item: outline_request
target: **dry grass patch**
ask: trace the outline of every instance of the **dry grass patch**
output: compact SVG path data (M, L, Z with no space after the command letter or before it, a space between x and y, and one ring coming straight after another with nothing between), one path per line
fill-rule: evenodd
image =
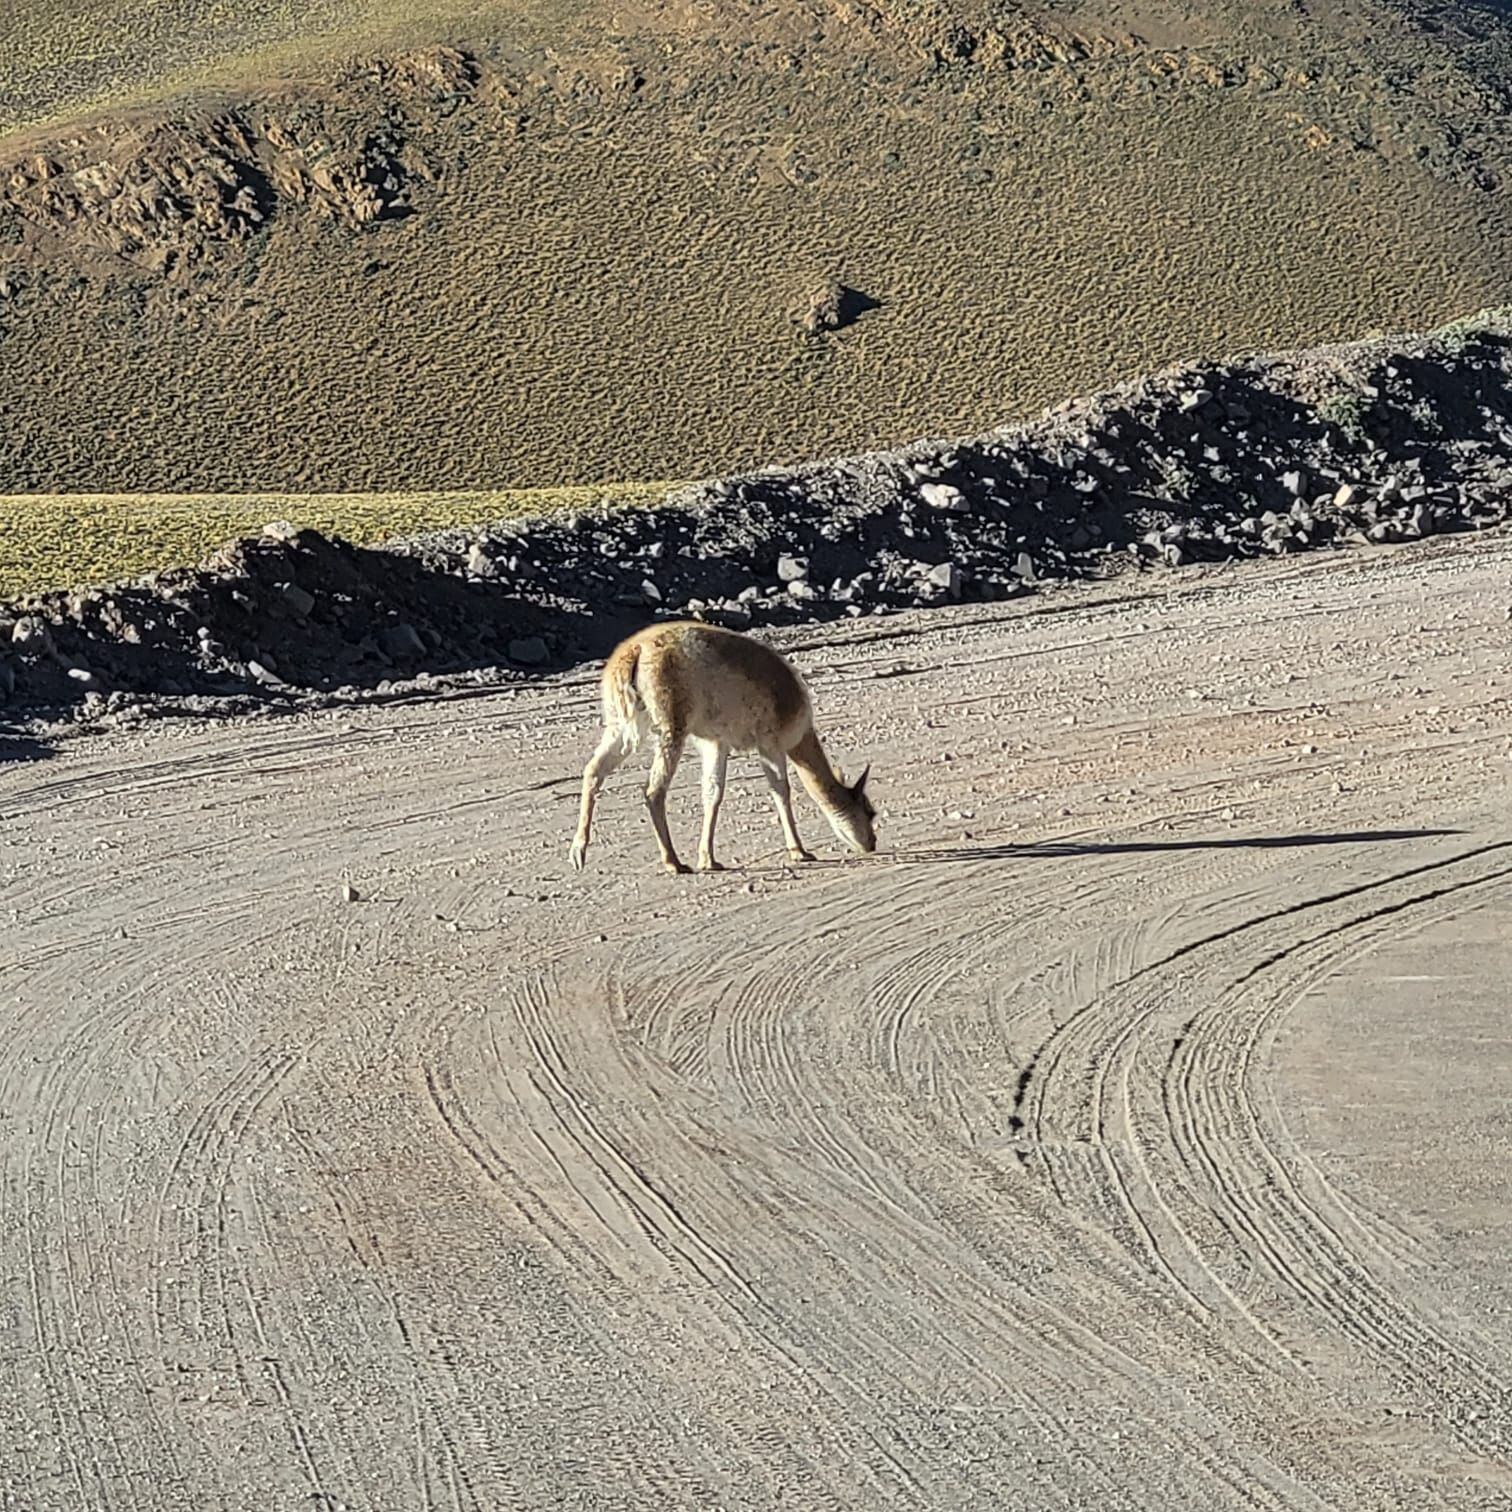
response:
M427 530L486 525L496 521L657 502L673 485L665 482L599 487L569 487L503 491L338 494L152 495L0 495L0 598L102 584L200 560L226 541L259 531L268 521L281 520L367 544Z

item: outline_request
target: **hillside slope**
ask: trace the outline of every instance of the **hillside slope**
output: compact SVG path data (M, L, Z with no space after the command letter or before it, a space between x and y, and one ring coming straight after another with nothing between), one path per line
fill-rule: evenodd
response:
M1167 2L1062 13L969 0L790 0L416 8L400 32L377 0L341 33L318 6L305 24L253 6L225 37L212 7L183 3L170 48L141 47L131 108L70 116L122 81L29 69L25 93L7 80L0 143L0 491L464 488L699 474L970 429L1177 358L1427 324L1505 298L1511 240L1506 23L1482 8L1257 4L1190 11ZM130 7L55 9L16 7L16 38L37 40L48 26L129 26Z

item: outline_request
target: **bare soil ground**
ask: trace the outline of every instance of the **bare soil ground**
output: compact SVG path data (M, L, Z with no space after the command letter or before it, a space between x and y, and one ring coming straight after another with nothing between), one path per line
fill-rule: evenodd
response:
M1512 1497L1511 1064L1512 760L1508 539L1314 557L792 636L837 759L873 758L885 852L789 869L755 772L734 783L722 826L728 875L665 879L628 772L609 790L585 877L565 864L577 780L596 722L591 671L501 694L9 750L0 780L0 1497L11 1507L1495 1507ZM674 825L690 836L697 779L684 773ZM834 854L809 808L808 839Z

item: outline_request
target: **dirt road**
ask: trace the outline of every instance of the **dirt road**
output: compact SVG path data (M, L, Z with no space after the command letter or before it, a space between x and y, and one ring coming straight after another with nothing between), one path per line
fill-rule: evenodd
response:
M1503 538L1165 578L1006 609L854 624L799 639L832 755L872 759L884 852L843 862L806 799L799 824L830 861L789 869L754 765L732 767L720 877L664 878L630 772L609 788L586 875L566 866L579 769L595 737L592 673L518 692L277 722L151 731L0 765L0 1505L17 1508L1492 1508L1512 1500L1512 624L1512 541ZM677 782L674 831L691 850L696 771Z

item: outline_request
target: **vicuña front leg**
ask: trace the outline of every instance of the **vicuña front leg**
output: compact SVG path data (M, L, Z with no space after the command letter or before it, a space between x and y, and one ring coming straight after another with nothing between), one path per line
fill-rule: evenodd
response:
M702 783L703 809L703 824L699 854L699 869L709 871L722 871L726 869L715 859L713 846L715 829L724 793L728 760L728 749L717 741L698 741L701 751L703 764Z
M663 868L670 873L682 874L691 871L677 856L673 847L665 815L666 796L681 756L684 737L680 734L675 736L658 732L656 749L646 791L646 802L659 847Z
M585 862L586 851L590 841L592 819L596 800L609 776L623 763L629 751L629 745L620 732L606 732L584 771L578 828L571 850L571 860L575 869L581 870Z
M791 806L791 792L785 756L779 752L772 755L761 753L759 759L773 796L789 857L794 860L814 860L812 854L806 850L798 834Z

